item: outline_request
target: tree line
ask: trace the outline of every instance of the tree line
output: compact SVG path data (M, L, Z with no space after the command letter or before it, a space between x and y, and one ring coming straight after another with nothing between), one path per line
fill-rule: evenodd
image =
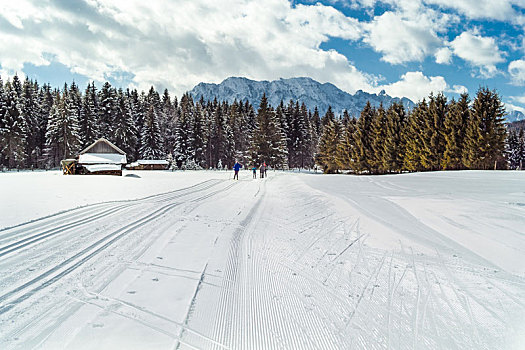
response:
M368 103L356 119L345 114L342 119L336 118L332 113L323 118L324 129L320 141L316 161L323 166L325 172L332 173L348 169L356 173L379 174L418 171L506 168L509 161L509 155L515 147L509 144L505 122L505 109L498 94L486 88L480 88L472 102L467 94L462 94L458 100L448 100L442 93L432 94L418 103L409 113L401 104L394 103L387 108L381 106L374 108ZM524 159L525 153L516 151L516 158ZM515 168L516 160L512 159L509 165Z
M257 111L249 102L236 101L230 104L222 101L194 101L187 92L179 99L170 96L167 89L161 96L152 86L148 93L112 87L107 81L99 91L94 83L89 83L85 90L81 91L76 83L64 84L62 89L52 89L47 83L40 87L38 82L26 79L22 82L16 75L4 84L0 77L0 166L11 168L51 168L59 166L60 160L72 157L99 138L104 137L126 152L129 162L139 159L170 159L174 167L188 169L215 168L219 165L231 167L236 160L248 164L260 164L264 162L276 168L312 167L317 144L320 123L319 112L309 112L305 105L293 101L272 108L264 96Z
M83 92L74 82L59 89L26 78L23 82L16 75L4 84L0 77L0 166L11 168L56 168L62 159L73 157L97 139L103 136L126 152L129 161L140 159L170 159L174 168L189 169L231 167L236 160L248 165L258 165L264 162L275 168L311 168L318 165L328 174L348 169L356 173L380 174L396 172L453 169L493 169L495 162L500 169L508 165L513 168L524 158L523 134L507 132L504 122L504 107L497 93L481 87L472 103L466 93L457 100L448 101L442 93L430 96L417 104L410 112L401 104L395 103L387 107L374 108L368 103L356 119L345 112L339 118L330 108L321 118L317 109L311 111L297 101L281 102L277 107L270 106L264 95L257 110L247 101L234 102L194 100L187 92L179 100L166 90L161 94L152 87L148 92L113 87L108 81L98 90L94 83L89 83Z

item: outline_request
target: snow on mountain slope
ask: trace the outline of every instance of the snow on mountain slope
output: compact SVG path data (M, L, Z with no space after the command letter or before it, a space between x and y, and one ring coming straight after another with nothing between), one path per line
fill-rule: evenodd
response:
M140 185L163 192L141 199L89 205L29 223L0 231L0 348L77 349L147 348L152 349L387 349L520 349L525 343L525 267L523 263L525 211L525 173L478 171L444 172L372 177L269 172L269 178L252 180L250 171L241 171L241 181L231 181L229 172L132 172L142 178L98 176L97 181L109 199L123 189L118 183L141 179ZM27 204L42 173L0 174L0 182L11 175L19 178ZM41 205L53 205L63 194L50 186L41 188ZM89 186L76 186L78 201L69 200L72 207L82 204L92 190ZM3 207L8 213L25 209L19 204ZM92 178L77 176L88 184Z
M212 100L216 98L220 101L226 101L231 103L235 100L240 101L248 101L257 109L264 92L273 107L277 107L282 99L286 105L290 100L304 102L308 109L313 110L317 106L321 116L325 114L330 105L336 114L340 114L346 109L352 116L358 116L368 101L376 108L382 103L385 108L394 102L401 102L408 110L414 107L414 102L407 98L392 97L386 94L384 90L377 94L369 93L359 90L353 95L341 90L334 85L329 83L322 84L310 78L305 77L282 79L271 81L256 81L241 77L229 77L219 84L201 82L189 92L196 101L202 97L206 100ZM506 119L511 122L525 119L524 114L519 111L509 110Z
M358 115L369 100L373 106L378 106L381 102L386 108L393 102L402 102L408 109L415 105L407 98L393 98L387 95L383 91L379 94L370 94L359 90L353 95L343 91L329 83L322 84L310 78L303 77L299 78L281 79L273 81L256 81L240 77L229 77L219 84L200 83L191 90L190 94L197 100L202 97L206 100L212 100L216 98L220 101L227 101L231 103L235 100L240 101L248 100L256 109L264 92L273 107L277 107L282 99L286 105L291 100L302 102L312 111L317 106L322 116L331 105L334 112L340 114L345 108L352 115Z

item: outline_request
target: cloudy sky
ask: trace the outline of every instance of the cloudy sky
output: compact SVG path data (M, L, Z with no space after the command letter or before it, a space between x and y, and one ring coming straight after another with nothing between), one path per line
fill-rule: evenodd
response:
M509 109L525 110L525 0L323 0L319 1L255 0L18 0L0 2L0 74L4 81L15 73L57 86L75 80L82 88L90 80L100 83L107 80L117 86L145 89L152 85L159 89L167 88L177 97L201 81L218 83L230 76L243 76L258 80L308 76L322 82L330 82L351 93L359 89L370 92L378 92L383 89L392 96L406 96L416 101L433 91L444 91L450 98L465 90L473 95L480 85L498 90Z

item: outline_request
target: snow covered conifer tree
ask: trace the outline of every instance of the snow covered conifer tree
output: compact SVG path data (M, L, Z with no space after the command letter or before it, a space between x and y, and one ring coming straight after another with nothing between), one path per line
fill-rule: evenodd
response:
M50 109L53 103L53 99L50 86L45 83L40 89L38 93L37 100L37 107L36 111L35 120L37 126L38 132L36 136L36 144L35 148L36 158L36 163L37 167L42 168L45 166L45 157L44 155L46 147L46 140L45 135L46 135Z
M192 158L195 153L193 149L194 141L194 125L195 121L193 100L189 94L185 94L181 97L179 116L175 124L175 135L174 158L178 167L182 167L183 164L186 164L188 160Z
M253 133L252 140L252 164L260 164L263 162L273 167L280 168L287 165L287 157L286 136L282 130L280 123L274 110L269 106L265 94L263 94L258 111L256 119L256 126Z
M148 111L145 116L144 120L144 124L142 128L142 145L140 149L140 157L143 159L161 159L164 157L163 150L162 152L163 147L158 120L157 114L153 105L151 105Z
M20 101L22 114L25 119L26 129L25 137L26 141L26 147L25 152L26 158L25 167L30 168L36 166L37 152L37 139L39 132L36 116L38 111L37 96L35 89L35 83L26 77L22 87L22 97ZM38 89L38 85L36 83L36 89Z
M26 130L26 124L20 108L19 98L13 85L8 81L5 86L5 112L0 123L1 128L0 131L0 150L9 168L14 168L19 166L23 166L25 160Z
M99 135L114 142L114 135L113 130L115 126L114 121L117 109L117 99L116 92L109 82L105 82L99 94L99 123L98 121L99 128Z
M206 138L205 122L206 116L201 104L197 103L195 106L194 120L193 127L193 143L192 148L193 152L193 159L196 166L200 167L204 167L206 162L205 150Z
M55 96L53 105L51 109L46 136L47 144L52 150L53 153L52 166L58 166L60 160L66 158L74 156L80 150L80 140L78 118L78 112L75 99L65 85L62 95L57 91Z
M4 117L7 110L7 97L4 90L4 85L2 80L0 76L0 167L4 165L5 157L4 153L2 149L3 142L3 136L2 132L4 123Z
M509 129L506 140L506 155L508 163L509 168L513 170L518 168L523 171L523 166L525 166L525 132L523 128L518 129L520 130L513 129Z
M121 89L119 89L117 95L117 109L114 121L114 136L115 144L129 155L132 160L135 153L135 149L137 145L136 130L131 110L130 104L128 99Z
M82 108L79 123L82 148L84 148L91 144L99 137L100 133L98 115L99 117L98 98L96 88L94 82L88 84L88 85L82 98Z

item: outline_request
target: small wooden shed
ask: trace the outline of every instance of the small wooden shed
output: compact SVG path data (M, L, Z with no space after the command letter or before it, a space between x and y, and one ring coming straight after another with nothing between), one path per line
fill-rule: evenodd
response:
M165 170L169 167L169 162L166 160L137 160L137 161L127 165L126 168L130 170Z
M86 174L91 174L122 175L122 166L127 164L126 153L109 141L104 138L100 138L82 151L80 153L78 157L77 173Z

